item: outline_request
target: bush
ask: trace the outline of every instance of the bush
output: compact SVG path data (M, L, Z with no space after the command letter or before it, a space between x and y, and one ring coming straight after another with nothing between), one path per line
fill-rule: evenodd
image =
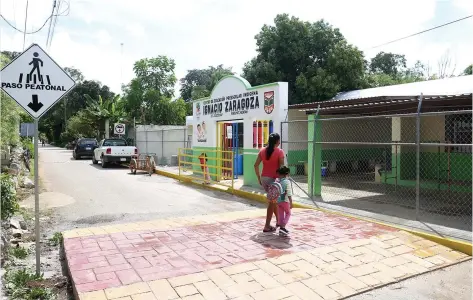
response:
M16 271L11 270L7 270L5 277L6 281L6 285L5 285L7 293L10 297L10 299L27 300L51 300L56 298L53 292L52 288L49 287L47 282L45 282L42 275L38 275L26 269L21 269Z
M29 138L25 138L23 139L22 140L22 144L23 148L25 148L29 149L30 153L30 158L33 159L34 159L34 145L30 139Z
M10 251L10 255L18 259L25 259L28 255L28 250L22 247L15 247L17 248L12 248Z
M1 194L1 219L4 220L10 217L19 210L19 206L17 200L15 187L10 175L4 174L0 174Z

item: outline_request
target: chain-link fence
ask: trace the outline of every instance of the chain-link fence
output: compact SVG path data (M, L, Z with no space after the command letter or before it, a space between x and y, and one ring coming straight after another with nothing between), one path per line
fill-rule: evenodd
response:
M415 114L332 117L318 116L303 120L288 121L286 126L289 138L282 141L283 148L287 151L287 162L291 169L292 176L301 188L296 195L333 205L396 217L413 220L471 231L472 210L472 110L461 111L438 112Z
M151 153L155 154L157 164L161 165L174 166L178 166L178 160L179 148L191 148L192 137L191 134L193 133L184 126L163 126L141 125L136 127L136 145L140 153Z

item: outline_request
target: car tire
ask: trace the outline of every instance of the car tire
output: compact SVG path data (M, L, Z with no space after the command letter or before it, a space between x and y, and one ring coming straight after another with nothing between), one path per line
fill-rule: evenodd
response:
M96 165L97 163L98 165L98 161L95 159L95 155L93 155L92 158L92 163Z
M108 165L108 163L104 161L103 156L101 159L101 164L102 168L106 168Z
M75 157L76 160L80 160L81 158L82 157L76 154Z

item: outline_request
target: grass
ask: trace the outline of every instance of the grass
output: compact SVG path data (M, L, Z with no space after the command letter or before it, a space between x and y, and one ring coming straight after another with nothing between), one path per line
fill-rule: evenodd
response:
M10 249L10 255L18 259L24 259L29 255L28 250L22 247L17 247Z
M27 209L23 207L20 207L19 212L19 213L23 218L26 221L32 221L34 218L34 216L32 212Z
M63 240L63 236L61 232L55 232L51 238L49 240L51 245L53 246L57 246L61 244Z
M42 275L38 275L26 269L15 270L15 271L8 269L5 274L6 282L6 289L10 299L19 300L51 300L56 298L51 287L48 286L47 282L45 282Z

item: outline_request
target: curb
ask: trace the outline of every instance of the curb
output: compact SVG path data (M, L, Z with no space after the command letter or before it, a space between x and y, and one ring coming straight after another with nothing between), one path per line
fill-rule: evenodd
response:
M440 236L392 224L382 222L345 213L335 211L327 209L314 207L297 203L293 203L293 207L297 208L317 210L327 213L344 216L390 227L405 231L431 241L468 255L472 257L473 250L472 244L459 240ZM194 182L191 179L182 177L177 174L160 170L156 170L156 174L172 178L174 179L210 190L224 192L250 200L266 204L267 202L266 198L264 194L253 192L248 192L230 188L223 189L211 186L212 185L205 185Z

